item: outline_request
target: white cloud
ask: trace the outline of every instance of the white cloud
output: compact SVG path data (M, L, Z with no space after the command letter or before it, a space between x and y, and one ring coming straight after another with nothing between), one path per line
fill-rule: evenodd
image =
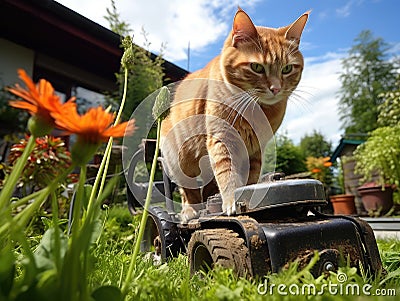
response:
M179 0L154 0L150 1L136 0L121 0L116 2L116 6L122 21L129 23L134 32L134 42L139 45L143 45L144 38L141 34L142 28L148 33L148 38L151 43L150 50L156 53L160 50L162 44L166 44L165 55L166 59L172 61L179 61L186 60L187 56L187 48L190 40L191 51L198 53L204 51L208 45L220 39L224 39L230 29L233 16L238 5L238 1L224 0L193 0L189 1ZM70 8L92 20L108 28L108 22L103 18L106 14L106 8L111 8L111 0L57 0L62 4ZM246 7L253 7L258 0L246 0L241 2L241 6Z
M350 1L343 6L337 9L336 10L337 15L341 17L348 17L350 15L350 11L352 3L352 1Z
M279 131L281 133L285 133L297 144L304 135L310 134L315 130L319 131L327 140L332 142L334 147L339 142L342 132L337 108L338 104L337 92L340 88L339 74L341 71L341 62L342 54L329 53L320 57L314 57L306 59L302 79L296 93L299 97L295 96L289 102L287 112L283 123Z
M336 14L340 17L344 17L342 18L348 17L351 13L351 11L352 7L356 5L356 6L360 5L365 1L363 0L349 0L345 5L337 9L336 10Z
M189 1L181 0L155 0L151 1L135 0L116 0L116 5L122 21L128 22L135 33L134 41L141 46L143 39L140 34L142 26L148 34L151 43L150 51L157 52L160 48L162 43L167 43L165 58L173 62L186 61L186 53L189 40L192 52L198 55L206 51L209 45L224 38L230 29L234 14L238 5L237 0L193 0ZM279 132L287 131L289 136L295 143L299 142L302 136L316 129L335 144L339 140L341 131L337 108L337 102L336 93L340 86L338 75L341 66L340 61L341 55L336 53L328 53L320 57L307 58L303 78L298 90L299 97L295 97L289 104L287 114ZM57 0L62 4L107 28L109 23L105 20L106 8L111 8L111 0ZM239 4L243 9L251 11L259 0L244 0ZM364 0L350 0L342 9L343 14L354 5L359 5ZM302 48L309 48L313 46L303 43Z
M400 52L400 42L395 42L397 43L391 43L389 44L390 48L388 51L388 54L391 55L398 56Z

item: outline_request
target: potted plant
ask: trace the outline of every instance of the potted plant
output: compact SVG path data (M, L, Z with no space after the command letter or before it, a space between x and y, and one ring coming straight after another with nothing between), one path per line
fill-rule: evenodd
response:
M383 186L375 182L368 182L358 188L358 191L361 196L362 201L366 211L372 216L379 216L388 213L393 206L393 189L392 185L387 184Z
M344 180L344 173L342 163L339 168L340 172L337 178L338 184L339 184L341 193L339 194L330 195L329 199L332 205L333 213L337 215L356 215L357 211L355 199L355 194L346 193L347 189L346 191Z
M351 194L337 194L339 195L334 195L330 196L330 201L331 201L335 216L336 215L354 215L357 213L355 203L355 196Z
M329 168L332 166L332 162L330 161L330 157L318 157L320 158L312 157L308 157L306 160L306 165L311 174L312 177L322 182L324 186L326 192L328 195L330 190L329 188L332 183L332 172ZM355 199L354 195L344 194L334 195L329 197L333 210L334 214L345 215L352 215L357 213L355 205Z
M393 205L393 189L399 187L400 175L400 125L379 127L372 132L366 142L358 146L354 153L356 160L355 173L362 176L361 180L364 185L358 188L358 192L360 193L365 209L370 212L378 213L382 215L388 212Z

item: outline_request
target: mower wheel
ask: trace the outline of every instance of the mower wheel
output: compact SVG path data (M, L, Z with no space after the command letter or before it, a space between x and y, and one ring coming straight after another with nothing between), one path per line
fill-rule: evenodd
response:
M180 252L184 251L184 246L177 229L177 222L174 217L167 212L164 208L157 206L150 207L149 216L146 225L143 239L141 243L141 252L151 252L163 261L169 258L177 256Z
M239 276L247 276L251 274L251 267L248 249L243 239L239 237L238 233L228 229L207 229L196 231L193 233L188 245L188 250L190 270L192 274L200 270L207 271L218 265L227 268L231 268Z

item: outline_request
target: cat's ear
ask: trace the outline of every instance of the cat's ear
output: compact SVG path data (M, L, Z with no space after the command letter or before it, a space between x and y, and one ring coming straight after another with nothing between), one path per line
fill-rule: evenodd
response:
M304 28L307 22L309 15L312 11L307 11L294 22L289 26L285 34L286 39L295 41L299 44L300 43L300 39Z
M238 6L238 10L234 18L233 24L232 35L232 44L235 48L240 42L256 39L258 35L257 31L252 21L248 15L239 7Z

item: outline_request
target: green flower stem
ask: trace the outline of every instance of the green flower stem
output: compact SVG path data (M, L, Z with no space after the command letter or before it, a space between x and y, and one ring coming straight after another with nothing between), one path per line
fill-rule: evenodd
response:
M21 246L24 251L25 255L28 257L29 261L30 262L34 264L35 269L37 268L36 261L30 245L28 242L28 240L23 230L23 229L16 227L12 227L12 236L13 236L15 240L19 241L19 242Z
M86 180L86 166L81 166L80 173L80 175L77 189L74 201L73 208L72 233L72 237L74 237L78 235L80 228L80 215L81 213L84 195L84 188Z
M34 199L32 203L27 206L24 210L15 216L14 215L14 219L17 223L17 226L22 228L26 226L34 214L40 207L44 202L52 190L55 190L58 184L53 182L52 184L48 186L41 190L41 194L39 194L37 198Z
M51 203L52 213L54 232L54 251L55 265L58 273L59 271L60 273L61 265L61 258L60 249L61 243L60 238L59 217L58 218L59 213L58 202L56 194L53 190L51 193Z
M113 139L113 137L110 137L109 142L110 147L107 148L105 152L105 155L103 159L105 159L105 164L104 169L102 174L100 186L98 190L97 198L99 198L103 191L106 179L110 161L112 149Z
M11 222L12 221L11 210L19 207L26 204L34 199L42 193L43 189L42 189L24 197L25 198L18 199L17 201L11 202L10 207L9 205L9 210L5 211L0 214L0 220L5 221L3 220L8 219L4 226L5 228L9 226L9 222ZM3 233L2 229L1 231L0 229L0 233Z
M157 118L157 136L155 152L151 168L151 171L148 186L149 187L147 193L142 216L137 237L135 242L133 254L131 258L130 265L128 270L127 275L122 287L122 294L125 298L132 279L132 275L140 248L140 244L143 238L144 234L145 227L147 220L148 216L148 212L152 195L152 191L155 173L157 164L159 148L160 140L161 122L161 118Z
M49 195L56 190L61 179L63 179L75 168L72 166L63 173L57 177L47 186L41 190L37 192L22 199L24 203L33 200L31 204L30 204L19 213L13 217L14 224L13 227L21 228L25 227L34 214L40 207L44 202ZM7 231L10 226L10 222L6 222L0 229L0 237Z
M128 79L128 68L125 68L124 77L124 84L123 95L121 101L120 107L115 120L113 125L117 125L120 121L122 115L123 109L125 105L127 93Z
M15 188L15 186L20 176L31 153L35 146L35 136L31 135L23 152L21 156L17 161L11 173L7 179L5 183L3 188L0 193L0 212L4 210L10 203L10 199Z
M36 198L36 197L42 193L43 189L40 190L33 193L15 201L10 204L11 209L13 209L26 204L27 203L31 200Z
M96 191L98 191L97 196L98 197L100 196L103 190L105 182L109 164L112 147L113 141L113 137L110 137L101 163L91 192L88 203L88 212L90 208L92 208L95 196ZM124 106L126 101L127 91L128 74L128 70L129 69L125 68L124 79L124 84L123 95L121 101L120 107L115 120L114 125L118 124L121 118ZM100 182L100 187L98 186Z
M50 184L41 190L40 190L38 195L30 205L26 207L23 211L14 217L15 220L19 221L19 222L22 226L26 224L32 216L40 207L49 195L50 193L54 192L57 188L61 180L65 178L68 174L72 172L75 166L71 166L61 174L54 179Z
M87 212L85 212L84 219L86 219L87 214L91 209L92 211L93 204L95 197L96 191L97 191L101 192L99 188L100 180L101 182L102 177L105 177L103 173L103 171L107 172L107 170L105 169L107 158L111 152L112 145L113 141L111 136L106 147L104 155L97 172L96 178L92 188L90 196L88 201Z
M80 243L79 236L80 236L81 214L84 192L84 187L86 180L86 166L82 165L78 185L73 205L72 222L72 234L71 232L69 247L66 254L61 271L61 279L64 279L61 283L60 296L62 296L62 300L77 300L78 295L80 301L83 295L82 290L86 290L89 288L81 286L79 282L87 276L82 274L81 257L83 247Z

